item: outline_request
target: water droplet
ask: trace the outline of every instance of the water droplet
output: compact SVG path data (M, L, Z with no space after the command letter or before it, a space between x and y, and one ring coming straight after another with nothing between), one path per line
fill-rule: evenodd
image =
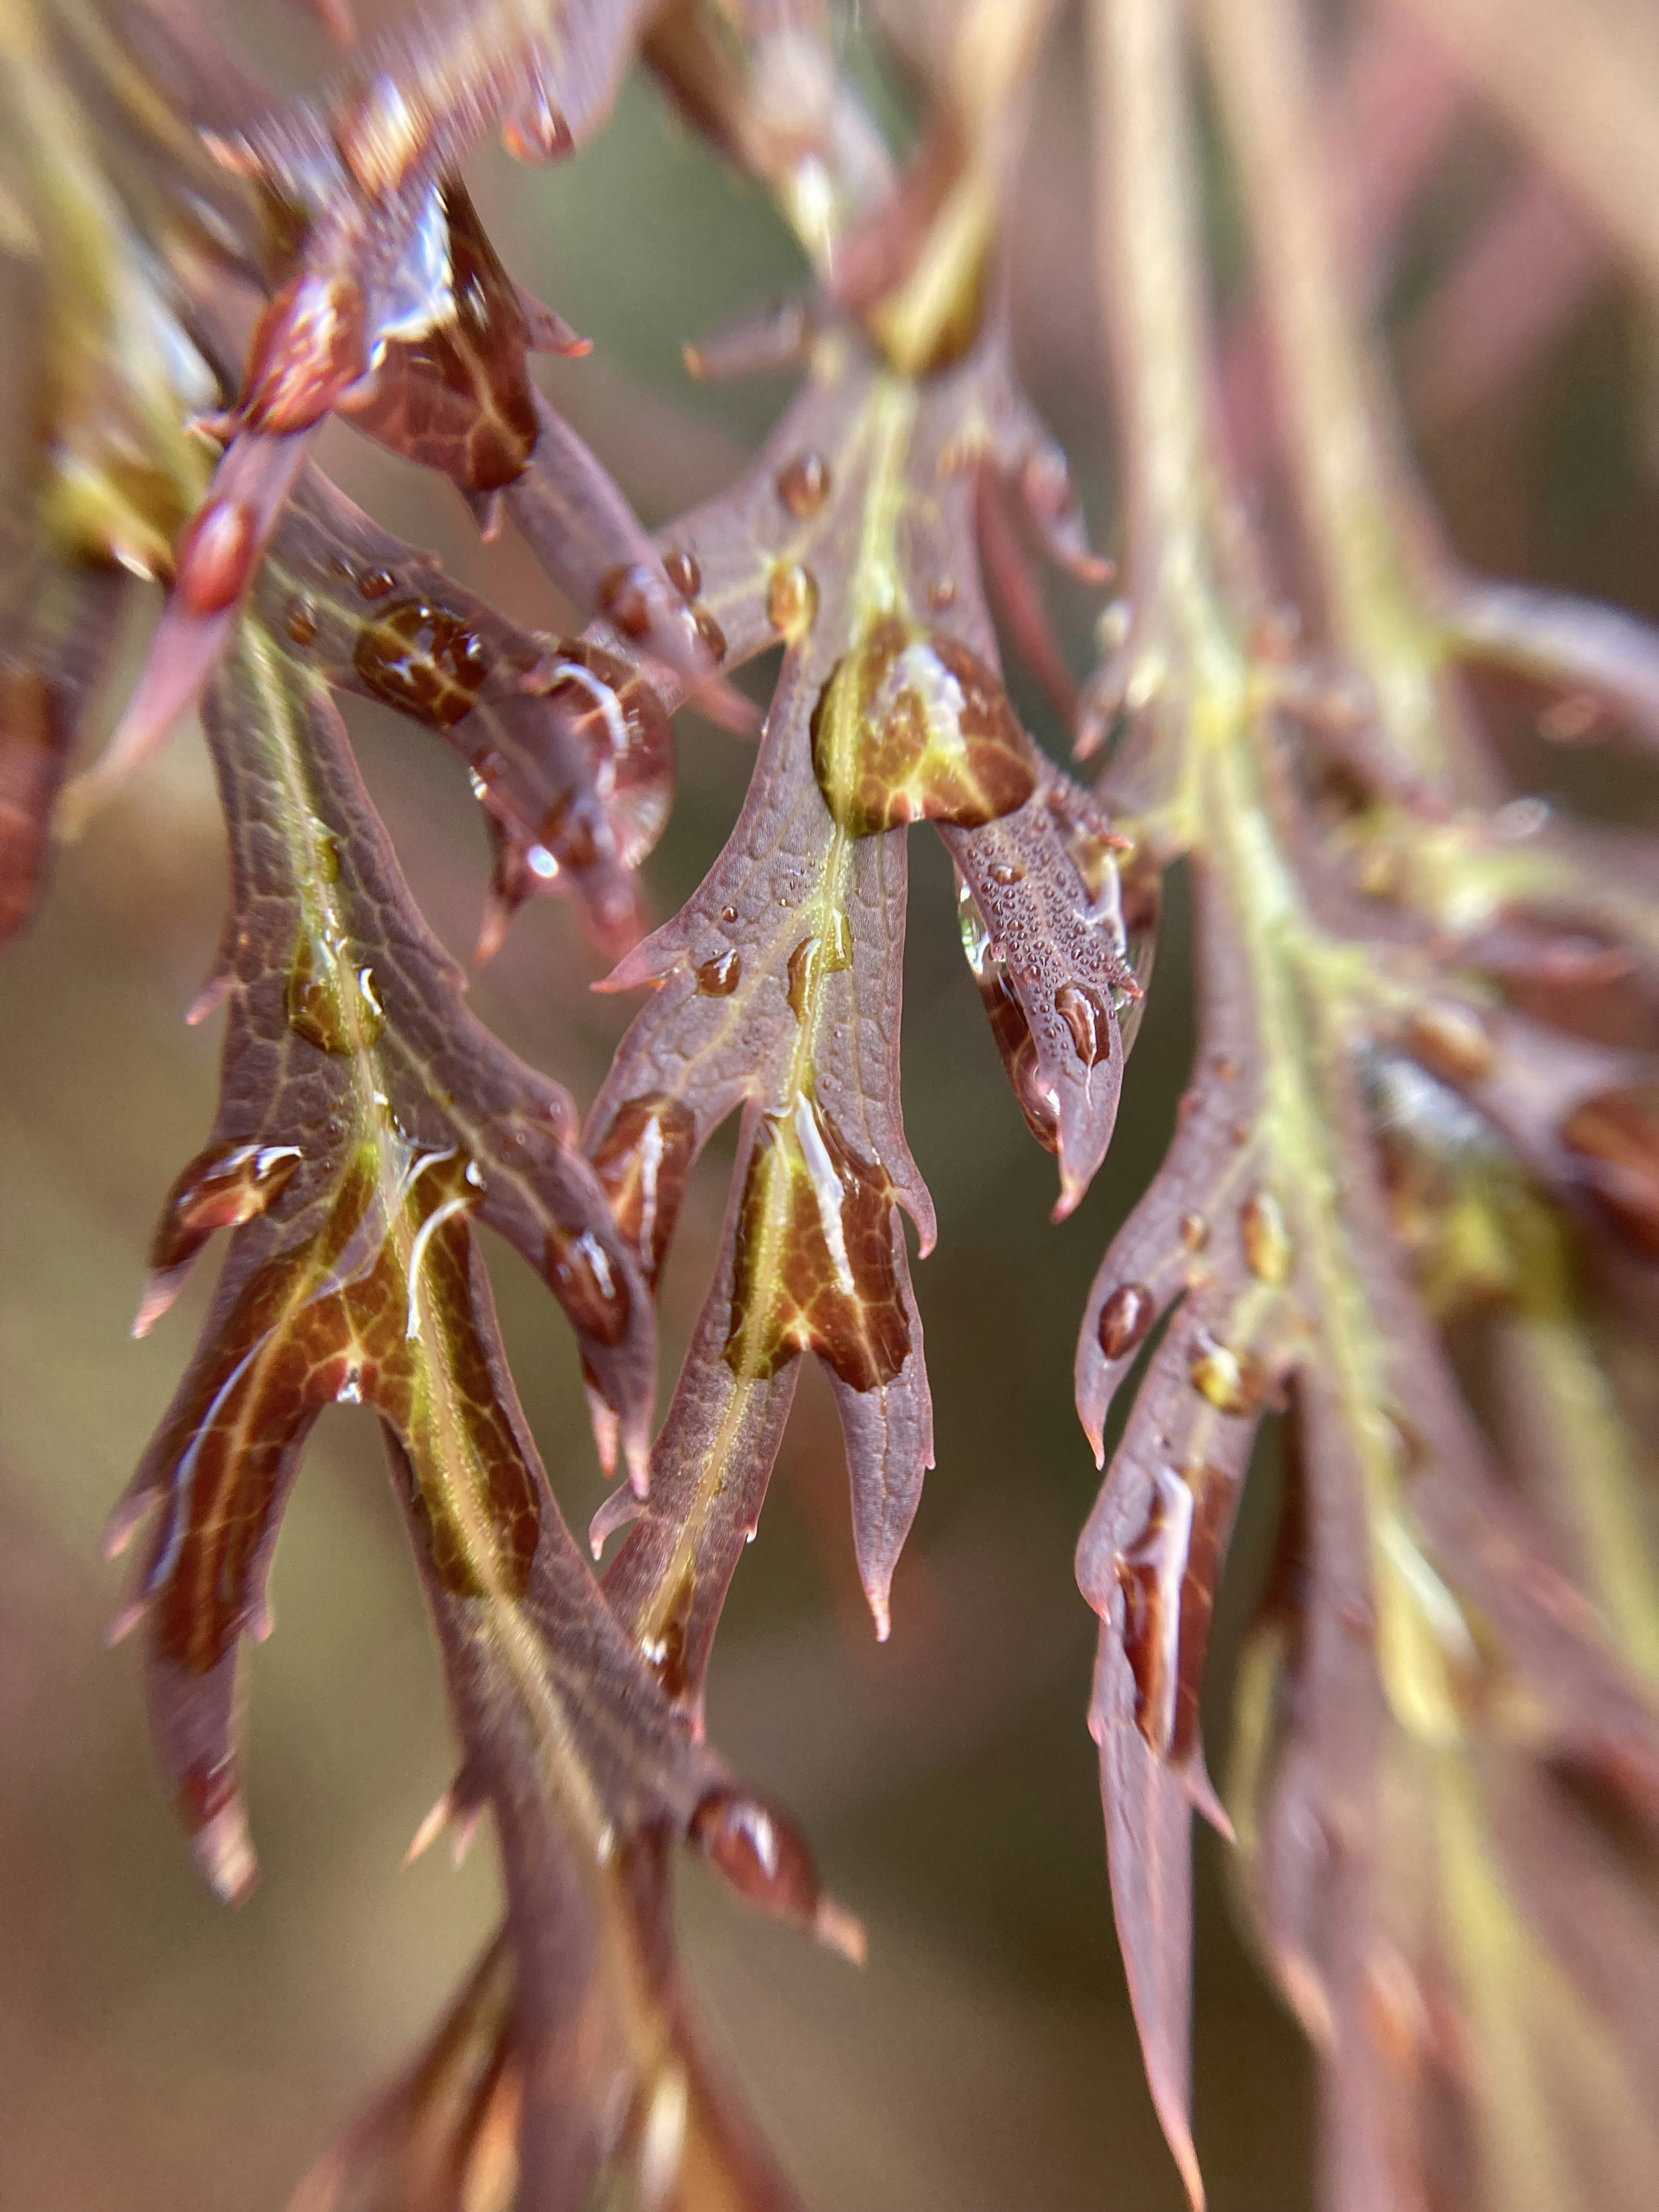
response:
M804 1350L814 1350L843 1383L864 1392L894 1380L910 1352L910 1329L893 1256L892 1188L880 1164L859 1159L811 1096L800 1095L789 1112L765 1116L751 1153L739 1206L726 1360L739 1376L763 1380Z
M1068 982L1059 987L1054 996L1054 1009L1067 1027L1075 1052L1086 1066L1097 1066L1109 1057L1111 1048L1111 1024L1106 1012L1083 988Z
M851 966L853 955L850 927L844 911L833 908L827 921L823 935L810 934L799 940L793 950L787 965L787 1000L798 1020L804 1019L817 982L823 974L844 970Z
M1261 1280L1276 1285L1288 1280L1293 1256L1291 1243L1282 1206L1273 1191L1263 1185L1252 1193L1241 1209L1239 1226L1242 1243L1249 1268Z
M782 1815L740 1789L727 1785L712 1790L699 1804L690 1823L690 1838L739 1893L770 1911L811 1922L818 1901L818 1883L809 1850L796 1828Z
M688 1562L665 1607L653 1615L641 1643L642 1654L656 1675L665 1697L672 1700L684 1697L688 1684L686 1668L687 1632L695 1597L696 1580L693 1566Z
M696 599L701 588L702 578L700 565L693 554L678 546L670 546L661 556L664 570L673 586L688 602Z
M1431 1073L1453 1085L1477 1080L1490 1071L1494 1056L1492 1045L1479 1017L1468 1009L1448 1006L1433 1006L1422 1008L1412 1017L1406 1028L1404 1041L1409 1053Z
M545 684L545 696L556 703L586 749L596 783L609 789L603 810L621 866L633 868L652 848L667 817L673 783L674 742L672 724L659 696L643 674L614 654L579 640L563 641ZM564 866L584 866L593 859L592 811L573 804L574 793L564 794L541 826L542 838Z
M596 597L599 613L625 635L638 640L647 635L653 625L650 570L641 563L615 567L600 579Z
M357 586L362 598L373 602L388 597L395 587L396 580L392 572L383 567L374 567L362 572L357 580Z
M724 633L717 621L706 608L699 607L695 611L694 625L697 636L712 661L718 664L725 659L726 650L726 642Z
M624 1101L588 1152L589 1161L605 1189L621 1233L640 1257L648 1280L654 1284L669 1243L696 1148L696 1129L694 1114L683 1102L656 1091Z
M817 513L827 497L831 483L830 468L820 454L810 449L791 459L780 471L775 483L779 497L794 516L804 520Z
M256 519L249 507L239 501L218 500L205 506L187 528L178 548L176 590L181 604L192 615L204 618L222 612L236 603L248 584L258 553Z
M315 641L318 627L315 609L312 602L302 595L296 595L289 603L285 617L285 628L289 639L297 646L305 647Z
M601 1243L590 1229L555 1223L545 1238L544 1273L579 1334L612 1348L623 1340L630 1316L631 1299L627 1280L613 1266Z
M301 1162L297 1146L236 1144L208 1146L187 1164L168 1193L149 1248L149 1266L155 1274L171 1274L180 1269L216 1230L239 1226L264 1212L282 1193Z
M954 580L946 576L932 580L927 587L927 596L930 607L937 611L942 611L952 605L957 598L957 587Z
M1216 1409L1231 1415L1249 1414L1260 1404L1266 1384L1261 1363L1251 1352L1240 1352L1201 1330L1194 1340L1188 1373L1194 1386Z
M338 880L341 870L340 847L333 833L320 824L313 824L313 848L317 874L322 882L331 884Z
M1036 786L1031 750L994 672L945 632L921 633L896 617L883 617L872 625L860 646L840 659L823 690L811 719L814 769L835 820L854 835L867 835L925 817L976 827L1023 805Z
M1183 1247L1194 1253L1203 1250L1208 1243L1210 1234L1209 1224L1203 1215L1195 1212L1187 1212L1180 1217L1179 1233Z
M992 881L999 886L1006 888L1017 884L1024 879L1026 870L1018 863L997 863L993 865L988 872Z
M1137 1347L1145 1339L1156 1316L1156 1303L1149 1288L1138 1283L1117 1286L1103 1303L1098 1321L1098 1340L1103 1354L1109 1359L1119 1359Z
M817 935L809 935L801 939L792 950L787 964L787 1001L798 1021L804 1017L812 980L818 943Z
M1137 1727L1152 1750L1179 1764L1198 1742L1200 1696L1223 1539L1238 1487L1227 1473L1204 1464L1178 1470L1167 1466L1154 1467L1146 1519L1138 1537L1114 1559L1115 1573L1123 1599L1123 1646L1135 1680Z
M738 909L735 905L726 904L720 908L720 920L729 925L736 922L738 918Z
M352 664L359 681L371 696L437 728L447 731L470 712L488 672L484 649L476 634L458 617L423 600L408 599L386 607L358 630Z
M1050 1152L1057 1151L1058 1107L1052 1092L1043 1088L1039 1079L1036 1048L1024 1010L1008 976L1006 967L996 952L982 913L960 872L957 877L959 925L964 951L975 981L996 1047L1026 1122L1039 1143Z
M296 942L285 993L285 1017L294 1032L321 1050L337 1054L372 1046L384 1031L385 1019L368 966L349 967L343 945L330 943L313 929L302 928Z
M540 86L509 113L502 126L502 142L514 158L527 163L542 166L567 157L574 150L574 135L568 122L546 87Z
M816 616L818 595L816 581L811 571L799 562L777 562L769 574L767 595L767 617L773 628L783 635L798 637L808 631Z
M727 997L736 990L742 971L741 957L735 949L729 950L698 965L696 970L696 989L698 994L713 997Z

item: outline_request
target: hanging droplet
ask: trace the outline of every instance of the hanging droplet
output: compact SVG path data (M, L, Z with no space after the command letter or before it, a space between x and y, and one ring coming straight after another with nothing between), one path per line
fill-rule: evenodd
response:
M1248 1265L1260 1280L1279 1285L1288 1279L1294 1254L1282 1206L1271 1189L1262 1185L1249 1195L1240 1212L1240 1235Z
M540 84L507 116L501 132L504 146L514 158L532 165L545 165L567 157L574 150L574 138L568 121L545 86Z
M690 1838L739 1894L772 1912L811 1923L818 1904L818 1883L810 1853L798 1830L782 1815L739 1788L727 1785L713 1789L698 1805L690 1825Z
M711 661L717 665L724 660L727 650L725 635L719 623L707 608L698 607L694 611L694 629Z
M775 483L780 498L795 517L805 520L817 512L828 496L831 480L830 466L819 453L808 450L790 459L779 471Z
M775 563L769 574L766 603L768 618L773 628L787 636L799 637L810 629L816 615L818 597L816 581L809 569L799 562L780 562Z
M1098 1321L1098 1340L1103 1354L1109 1359L1121 1359L1143 1342L1156 1316L1156 1302L1151 1291L1141 1284L1129 1284L1117 1286L1103 1303Z
M867 835L924 818L977 827L1023 805L1036 787L1031 750L994 672L947 633L922 633L893 616L872 623L860 646L840 659L821 693L811 720L814 770L834 819L854 835Z
M730 949L699 965L696 969L696 989L698 994L711 997L729 997L737 988L742 972L741 957L735 949Z
M288 636L295 646L305 647L314 642L319 629L314 605L303 595L296 594L289 603L285 617L285 627Z

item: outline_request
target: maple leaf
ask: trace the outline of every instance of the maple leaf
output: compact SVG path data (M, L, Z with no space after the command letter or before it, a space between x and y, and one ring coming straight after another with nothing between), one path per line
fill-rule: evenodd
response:
M599 463L532 386L526 362L532 349L586 350L565 323L514 285L479 223L456 166L509 106L505 133L514 149L532 155L568 151L607 111L635 33L637 3L549 0L545 8L480 7L446 28L372 52L322 101L270 109L246 85L203 126L222 167L255 187L264 223L253 257L270 289L233 404L203 424L226 442L211 479L164 568L175 584L101 770L106 781L144 757L198 696L222 651L324 421L337 410L392 448L453 477L488 534L496 527L503 496L553 577L584 605L612 613L659 663L696 686L714 675L719 645L656 562L645 533Z
M813 1923L821 1906L809 1856L787 1821L740 1790L669 1702L595 1585L554 1504L502 1357L472 1218L493 1222L532 1260L562 1300L636 1467L650 1388L650 1304L592 1173L572 1149L568 1100L507 1055L461 1008L456 973L416 918L349 760L324 681L284 653L251 611L205 709L232 839L235 894L223 991L229 1006L222 1099L212 1142L175 1185L161 1222L141 1327L152 1323L215 1229L235 1231L204 1338L112 1525L117 1545L155 1511L128 1626L144 1626L157 1752L205 1871L224 1895L244 1895L255 1874L241 1802L236 1687L240 1638L269 1629L262 1589L282 1508L312 1422L325 1404L363 1401L380 1413L441 1648L464 1762L443 1815L465 1821L488 1802L501 1832L514 1955L525 1966L511 2014L526 2205L573 2207L607 2164L672 2172L720 2132L692 2054L666 1941L665 1838L686 1835L743 1894Z
M1605 1574L1605 1546L1565 1564L1538 1504L1573 1486L1564 1458L1525 1501L1498 1470L1528 1456L1510 1422L1489 1438L1462 1393L1445 1328L1516 1308L1549 1350L1531 1390L1545 1433L1559 1436L1595 1392L1550 1193L1642 1243L1653 1153L1645 1057L1577 1037L1553 947L1589 921L1633 971L1647 967L1653 908L1639 868L1610 880L1569 837L1504 835L1504 788L1448 679L1455 648L1393 493L1397 462L1343 325L1306 183L1303 60L1279 0L1208 16L1258 250L1274 259L1277 336L1298 423L1326 409L1300 484L1349 694L1282 642L1263 612L1262 570L1205 417L1201 309L1191 285L1194 190L1179 26L1143 0L1109 0L1098 15L1117 324L1136 446L1137 610L1085 727L1126 725L1103 784L1142 868L1185 854L1197 892L1201 1026L1194 1078L1164 1170L1106 1255L1079 1340L1078 1408L1099 1455L1108 1406L1166 1315L1078 1555L1079 1584L1103 1620L1091 1724L1098 1741L1115 1903L1155 2103L1195 2203L1203 2196L1189 2121L1190 1812L1232 1832L1204 1771L1197 1722L1208 1626L1238 1492L1263 1412L1290 1404L1294 1466L1279 1572L1243 1668L1232 1808L1267 1955L1324 2060L1326 2184L1333 2202L1396 2202L1402 2186L1542 2203L1577 2193L1567 2154L1543 2142L1535 2104L1554 2053L1587 2054L1609 2092L1600 2177L1616 2194L1653 2169L1650 2126L1627 2090L1659 1952L1641 1942L1617 2002L1597 1972L1614 1929L1638 1941L1570 1796L1587 1785L1638 1830L1659 1825L1659 1699L1616 1646L1654 1616L1632 1577ZM1605 1405L1595 1433L1598 1511L1615 1514L1632 1476L1617 1416ZM1579 1924L1534 1918L1543 1888L1583 1875ZM1527 1014L1504 1006L1504 978L1531 970ZM1562 2087L1563 2144L1572 2140L1576 2090Z

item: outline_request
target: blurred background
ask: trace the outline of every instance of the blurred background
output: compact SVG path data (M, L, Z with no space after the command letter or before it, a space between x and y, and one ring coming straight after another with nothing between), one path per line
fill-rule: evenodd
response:
M278 2206L360 2097L422 2036L495 1917L488 1835L458 1874L440 1850L401 1872L404 1847L452 1770L436 1668L370 1415L337 1408L317 1429L274 1568L277 1632L248 1664L251 1805L265 1879L240 1914L220 1908L198 1881L149 1764L134 1648L103 1649L125 1577L99 1559L99 1528L168 1396L206 1304L213 1262L145 1343L127 1340L154 1214L212 1118L219 1036L181 1019L210 961L226 893L222 837L200 738L188 730L64 851L40 921L0 974L3 1315L0 1440L0 2195L9 2212L254 2212ZM744 1775L801 1819L832 1888L867 1923L872 1958L860 1975L684 1875L682 1919L712 2029L811 2205L912 2212L1176 2207L1181 2195L1148 2105L1112 1931L1086 1700L1095 1624L1072 1583L1071 1550L1097 1480L1069 1402L1075 1323L1100 1252L1162 1153L1188 1055L1183 905L1176 885L1116 1144L1090 1199L1054 1229L1053 1164L1026 1135L959 952L943 849L919 833L914 850L904 1074L908 1134L939 1208L939 1249L916 1273L937 1410L938 1463L896 1584L892 1642L876 1647L854 1571L840 1446L827 1390L808 1366L757 1543L729 1601L708 1690L709 1732ZM1433 168L1389 267L1388 323L1452 541L1472 565L1659 608L1659 347L1654 324L1564 200L1523 231L1485 313L1453 312L1472 252L1514 203L1516 156L1497 125L1471 112ZM481 159L475 198L514 272L594 339L592 356L540 372L653 526L728 479L787 396L782 380L709 389L684 375L680 343L801 276L782 226L635 81L599 143L552 173ZM1012 239L1015 325L1030 390L1072 452L1099 540L1115 548L1109 398L1083 231L1090 191L1076 29L1050 57ZM1196 2133L1216 2212L1283 2212L1307 2198L1310 2075L1296 2034L1234 1932L1220 1847L1200 1836ZM413 725L353 700L347 720L418 902L458 955L471 951L487 873L483 825L456 763ZM563 906L529 907L471 994L480 1016L587 1105L630 1006L586 991L599 964ZM336 428L323 458L356 501L520 616L553 628L570 620L510 534L484 548L449 489ZM568 1520L580 1532L601 1495L572 1343L539 1283L495 1243L489 1255L519 1386ZM748 772L744 745L683 716L679 806L645 878L659 919L689 894L725 839ZM663 1291L664 1400L710 1269L731 1151L717 1143L699 1169ZM1276 1497L1271 1439L1251 1487L1223 1596L1207 1727L1224 1773L1228 1656L1257 1589ZM1562 787L1593 811L1656 813L1638 787L1589 755L1542 756L1520 698L1491 696L1522 788ZM296 10L247 29L291 83L324 64L322 46ZM1262 404L1245 359L1227 394L1242 441L1263 464ZM1063 585L1054 605L1080 672L1097 606ZM0 264L0 351L30 310L27 272ZM1224 179L1216 182L1221 284L1233 282ZM1016 682L1033 731L1059 749L1054 715ZM902 94L871 64L872 97L901 114ZM16 450L27 410L9 399L0 433Z

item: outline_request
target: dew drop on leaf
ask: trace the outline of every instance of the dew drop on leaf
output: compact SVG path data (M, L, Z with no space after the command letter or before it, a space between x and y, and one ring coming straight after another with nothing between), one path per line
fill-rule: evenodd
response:
M804 520L817 513L828 495L831 480L830 466L820 454L810 449L790 459L779 471L775 482L779 497L794 516Z
M695 1115L683 1102L657 1091L629 1100L620 1105L601 1139L590 1153L590 1162L605 1191L619 1230L639 1255L648 1278L653 1284L666 1249L684 1189L696 1138Z
M1111 1025L1108 1015L1083 988L1069 982L1058 987L1054 999L1055 1011L1066 1024L1078 1056L1088 1066L1097 1066L1109 1057L1111 1046Z
M814 1350L842 1382L862 1392L893 1381L910 1353L910 1329L899 1284L891 1233L893 1191L881 1166L858 1159L812 1097L802 1094L790 1112L766 1116L750 1161L740 1205L732 1270L731 1325L723 1355L736 1374L763 1379L776 1373L801 1351Z
M604 1249L590 1229L574 1230L560 1222L547 1232L544 1270L577 1331L609 1348L619 1345L626 1335L632 1303L627 1282L615 1272Z
M1036 784L1031 750L994 672L945 632L922 632L892 615L872 623L860 644L836 663L811 719L815 774L834 819L854 836L868 835L924 818L975 827L1012 811L1030 798Z
M651 575L643 564L636 563L613 568L602 577L598 586L597 602L600 613L626 636L635 639L644 638L652 627L653 616L649 588Z
M1241 1210L1239 1224L1241 1241L1249 1266L1257 1279L1273 1285L1282 1285L1289 1277L1293 1255L1291 1243L1282 1206L1272 1190L1262 1185L1249 1195Z
M686 1661L686 1638L696 1590L695 1569L688 1560L661 1613L655 1615L641 1645L643 1655L657 1678L665 1695L672 1700L684 1696L687 1687Z
M1117 1286L1103 1303L1098 1322L1098 1340L1102 1352L1108 1359L1119 1359L1142 1343L1155 1317L1156 1304L1150 1289L1140 1284L1128 1284Z
M1263 1395L1264 1379L1260 1363L1252 1354L1239 1352L1203 1332L1196 1339L1189 1364L1189 1380L1202 1396L1219 1411L1232 1415L1245 1415L1255 1410Z
M769 578L766 604L768 618L773 628L783 635L798 637L810 629L817 611L817 587L811 571L799 562L779 562L773 566Z
M340 950L328 946L314 930L302 929L296 942L285 991L285 1013L290 1030L307 1042L329 1054L342 1054L375 1043L384 1030L385 1018L368 967L349 969ZM351 975L349 985L342 981L344 971Z
M741 957L735 949L729 949L718 956L699 964L696 969L696 988L698 994L711 997L730 996L737 988L742 972Z
M661 556L664 571L675 589L688 601L694 600L701 588L702 577L700 566L694 555L678 547L672 547Z
M360 629L353 652L353 665L365 689L384 704L410 714L439 730L449 730L471 710L488 670L479 637L464 622L422 600L409 599L386 608Z

